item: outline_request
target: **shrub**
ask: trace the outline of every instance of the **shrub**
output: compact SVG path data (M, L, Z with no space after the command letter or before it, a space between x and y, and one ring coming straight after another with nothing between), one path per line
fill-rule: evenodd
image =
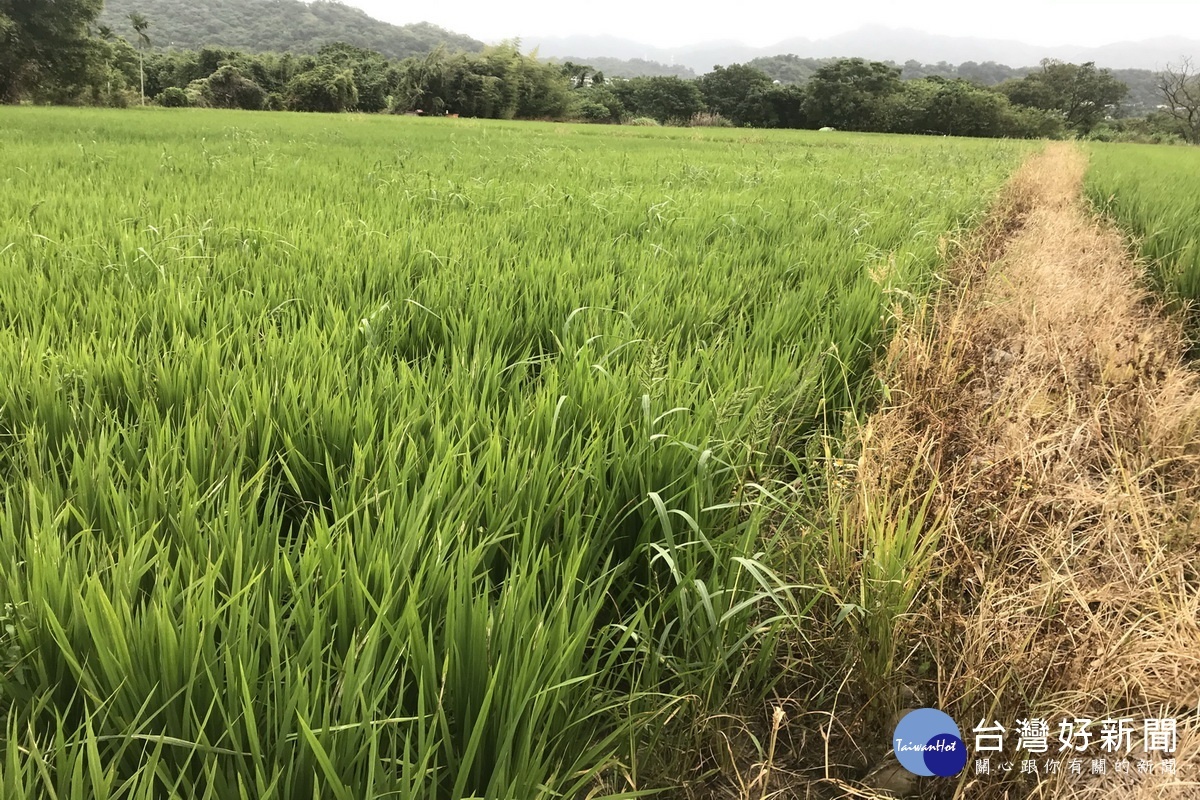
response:
M660 127L661 123L657 120L649 117L639 117L630 120L628 124L636 126L647 126Z
M1065 137L1066 129L1062 115L1056 112L1015 105L1009 107L1003 126L1003 134L1015 138L1043 138L1057 139Z
M690 127L733 127L733 123L729 120L718 113L714 112L698 112L689 119L687 125Z
M1115 119L1107 120L1094 127L1084 138L1093 141L1128 143L1163 144L1186 144L1185 140L1174 127L1173 120L1164 119L1162 115L1151 115L1146 118Z
M205 91L207 84L206 78L192 81L186 86L184 91L188 99L188 105L192 107L201 107L205 108L209 107L209 103L205 95Z
M160 106L176 108L186 107L190 105L188 94L183 88L177 87L168 87L158 94L156 99Z
M588 100L579 102L576 108L576 115L579 119L590 122L604 123L613 121L612 116L608 108L598 103Z
M619 122L625 115L626 110L620 98L608 86L600 85L590 87L576 92L576 106L575 115L582 119L594 122Z
M125 89L115 89L111 91L103 93L100 99L100 104L108 107L117 108L127 108L140 104L141 100L140 94L136 91Z

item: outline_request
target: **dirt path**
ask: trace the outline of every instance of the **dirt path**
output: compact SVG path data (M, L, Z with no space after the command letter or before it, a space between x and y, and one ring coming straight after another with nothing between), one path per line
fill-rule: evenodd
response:
M862 480L879 492L893 491L920 461L922 484L948 518L948 530L914 637L937 667L937 680L922 683L921 702L943 708L962 724L970 746L976 720L999 720L1009 731L1007 761L1013 761L1016 720L1034 717L1050 720L1050 755L1057 755L1060 719L1130 717L1136 720L1129 774L1115 773L1117 757L1100 752L1098 729L1078 775L1020 776L977 775L971 761L956 792L962 797L1200 797L1200 381L1183 363L1182 331L1152 303L1118 233L1094 220L1079 195L1087 158L1073 145L1053 144L1022 167L1011 183L991 238L958 264L957 286L925 323L916 323L894 342L886 372L892 400L863 431ZM1139 753L1143 718L1175 717L1179 726L1175 776L1163 773L1161 755ZM1106 776L1090 776L1091 759L1107 755ZM1154 775L1137 774L1139 757L1156 763Z

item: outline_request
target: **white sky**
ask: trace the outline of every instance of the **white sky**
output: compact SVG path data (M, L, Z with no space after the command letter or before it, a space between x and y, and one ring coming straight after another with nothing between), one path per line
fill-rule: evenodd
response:
M1037 45L1071 45L1088 46L1171 35L1200 38L1200 0L1177 0L1173 2L1081 2L1077 0L962 0L955 2L887 0L740 0L734 3L703 0L522 0L516 3L487 0L444 0L435 4L398 4L393 0L343 0L381 19L398 24L425 21L487 41L519 36L612 35L660 47L675 47L715 40L733 40L753 46L766 46L790 37L822 38L871 24L918 29L937 34L1015 40Z

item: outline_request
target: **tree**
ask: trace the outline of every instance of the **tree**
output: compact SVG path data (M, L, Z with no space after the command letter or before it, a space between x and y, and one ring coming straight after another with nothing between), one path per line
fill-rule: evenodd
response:
M1059 100L1055 95L1053 89L1044 79L1040 72L1017 79L1011 79L1002 83L997 89L1003 93L1014 103L1031 108L1060 111Z
M919 134L942 133L929 128L929 111L937 94L946 82L946 78L936 75L930 75L922 78L904 81L900 90L889 96L884 103L882 116L886 121L885 131L890 133Z
M237 68L231 65L226 65L221 67L210 76L198 87L205 102L209 107L250 110L260 110L265 106L267 94L263 88L240 72Z
M709 110L731 120L735 125L753 124L762 119L764 109L755 97L772 86L772 80L765 72L747 65L733 64L727 67L718 65L710 72L701 77L698 82L705 102Z
M620 122L625 113L625 108L616 93L609 86L592 84L594 85L581 90L576 93L576 115L588 121L614 123Z
M399 112L418 110L436 115L448 111L464 116L507 119L518 118L563 118L579 102L570 88L571 80L560 65L539 62L535 56L521 54L518 42L505 42L477 54L462 53L451 56L440 48L423 59L407 59L399 66L393 110Z
M112 88L112 49L110 44L114 37L113 29L106 25L99 25L97 28L97 35L104 44L105 50L105 62L106 94L111 96Z
M129 18L130 23L138 37L139 65L141 102L143 107L146 101L145 86L144 51L151 42L146 32L149 27L149 21L142 15L138 13L130 13Z
M564 77L569 80L572 88L577 89L585 87L590 83L588 79L595 70L589 65L576 64L571 61L567 61L562 64L560 68Z
M751 99L762 109L763 117L751 124L782 128L800 128L809 127L809 121L804 109L806 94L802 87L795 85L772 85L754 95Z
M982 88L963 80L940 81L931 97L919 124L924 132L955 136L996 137L1005 135L1005 131L1009 102L1002 94Z
M1042 69L1021 79L1004 83L1000 88L1012 102L1030 107L1061 112L1068 127L1081 134L1086 134L1101 121L1127 94L1129 88L1113 76L1110 70L1097 70L1093 61L1078 65L1045 58L1041 63Z
M394 113L403 113L428 108L434 97L444 104L442 99L447 91L447 82L446 77L451 65L451 59L443 48L438 47L423 58L407 58L399 65L399 80L391 108Z
M160 92L157 96L157 102L164 107L173 108L178 108L187 107L190 103L189 98L186 91L179 87L167 87Z
M317 54L318 62L332 65L341 70L351 70L358 97L355 110L371 113L381 112L387 109L390 97L394 94L399 80L398 72L381 54L345 43L339 42L322 47Z
M670 76L656 76L637 78L612 82L608 84L629 114L635 117L651 117L661 123L672 122L685 122L704 108L704 100L696 81Z
M353 73L349 70L339 70L335 65L325 63L294 77L288 87L290 109L298 111L335 113L349 111L356 107L358 100L357 89L354 82Z
M819 68L832 61L831 59L803 58L793 54L783 54L774 56L754 58L746 65L761 70L773 80L777 80L784 84L802 84L808 81Z
M1194 68L1190 58L1183 58L1178 65L1170 65L1158 75L1158 87L1165 106L1164 110L1178 125L1181 134L1189 143L1200 144L1200 72Z
M101 0L56 0L52 2L30 2L26 0L0 0L0 102L16 102L28 88L40 89L51 83L70 82L87 69L89 50L88 28L101 11Z
M1017 105L1010 105L1006 117L1003 135L1013 138L1061 139L1066 135L1066 129L1061 115L1055 112Z
M498 59L508 59L507 68L503 74L515 84L517 104L515 116L527 119L553 119L565 116L571 104L570 83L553 64L540 62L535 51L529 55L521 54L519 41L501 43L497 48L488 48L485 53L494 53Z
M849 130L876 131L886 130L888 125L885 113L887 99L901 90L900 69L880 62L868 62L860 58L841 60L821 67L814 74L807 85L806 113L815 124Z
M987 86L993 86L1005 80L1020 75L1013 68L991 61L980 63L968 61L958 65L956 72L957 77L979 84Z

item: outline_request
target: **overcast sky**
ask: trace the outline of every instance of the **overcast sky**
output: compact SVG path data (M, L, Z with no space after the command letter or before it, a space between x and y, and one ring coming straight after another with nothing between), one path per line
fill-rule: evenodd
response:
M512 4L490 0L447 0L434 4L398 4L391 0L345 0L380 19L398 24L427 21L489 42L516 36L612 35L666 48L715 40L733 40L754 46L766 46L790 37L822 38L870 24L915 28L932 33L1018 40L1031 44L1094 46L1114 42L1172 35L1200 37L1200 0L1169 2L1080 2L1076 0L963 0L954 3L893 0L833 0L829 2L797 2L793 0L744 0L713 4L667 0L523 0ZM706 11L712 7L723 8L718 14Z

